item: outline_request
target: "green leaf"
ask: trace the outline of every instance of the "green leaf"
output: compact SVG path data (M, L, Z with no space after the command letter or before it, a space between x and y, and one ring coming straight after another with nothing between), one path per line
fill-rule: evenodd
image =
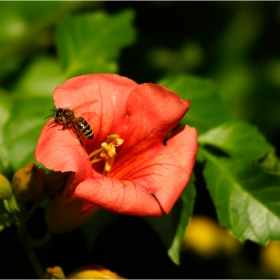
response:
M55 88L64 81L61 72L61 68L58 61L50 56L45 55L41 55L33 59L32 61L16 83L14 85L11 90L16 93L26 95L34 95L41 96L39 95L51 96Z
M82 227L86 242L89 252L91 251L92 247L98 236L101 232L103 230L108 226L114 223L120 216L121 215L101 209L97 212L97 213L90 218Z
M177 201L169 215L165 215L158 218L152 218L150 217L144 218L150 225L159 235L167 250L168 255L173 262L178 265L180 264L180 250L181 244L183 240L186 228L189 222L193 209L195 195L194 180L194 175L192 175L191 179L179 200Z
M72 4L60 2L38 2L32 1L28 2L24 1L7 1L5 2L0 2L0 44L8 43L13 41L16 39L22 39L23 35L27 35L26 33L30 32L29 28L34 26L35 22L36 24L35 29L39 24L41 25L46 22L48 18L54 17L58 12L61 16L61 12L73 7L77 7L77 4Z
M268 153L274 153L274 147L267 142L265 138L257 129L257 128L249 124L242 122L231 122L225 123L208 131L200 136L199 137L199 144L205 145L205 144L213 146L222 150L232 156L245 158L249 160L253 160L261 157Z
M205 179L212 198L215 204L220 223L226 226L229 231L241 241L250 240L260 244L265 244L270 240L280 240L280 176L265 173L258 165L253 162L249 164L245 160L229 158L219 158L200 148L207 160L204 172Z
M213 127L225 122L234 119L229 113L224 106L217 93L217 88L210 80L206 79L199 78L192 76L180 75L169 78L167 78L159 82L163 86L173 91L179 95L184 99L189 99L191 102L191 107L182 120L183 123L193 126L198 130L199 134L201 134Z
M135 36L135 32L132 23L134 15L133 10L125 10L113 15L110 15L100 11L95 13L88 14L69 17L64 19L58 26L56 33L57 46L62 65L62 69L66 78L82 74L102 72L109 72L113 73L118 71L117 60L121 49L133 43Z
M272 153L268 153L263 157L258 159L256 162L262 169L264 172L277 175L280 175L280 164L279 160L276 155Z
M9 160L7 147L4 144L4 139L5 135L4 128L5 125L9 120L11 116L11 100L4 93L0 93L0 100L1 98L0 107L0 117L1 115L0 122L0 172L6 175L10 174L9 165Z
M52 35L50 29L54 24L63 17L71 12L86 6L91 5L86 2L80 1L65 2L53 1L38 2L32 1L28 2L24 1L20 1L14 2L12 1L0 2L0 46L1 50L0 55L0 81L4 80L9 73L16 71L18 74L19 67L24 63L25 59L30 57L36 50L40 48L49 47L52 43Z
M44 117L48 116L49 113L48 109L53 109L53 101L51 97L25 97L11 96L12 102L12 116L6 123L4 129L4 136L3 147L8 153L7 159L14 172L28 163L35 161L34 156L34 152L41 131L46 121Z

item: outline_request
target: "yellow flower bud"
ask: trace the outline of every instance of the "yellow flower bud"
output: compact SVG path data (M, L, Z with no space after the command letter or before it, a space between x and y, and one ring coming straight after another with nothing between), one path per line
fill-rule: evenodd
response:
M66 278L61 267L57 266L53 267L54 268L48 267L46 270L45 280L46 279L66 279Z
M280 250L280 242L274 241L270 241L267 245L262 247L260 251L260 261L261 265L266 271L271 273L274 277L279 278L280 278L280 262L279 258Z
M241 249L241 245L239 241L235 238L233 236L229 235L227 231L216 223L207 217L201 216L193 216L188 226L182 243L181 250L183 251L191 249L205 258L215 256L223 252L229 255L237 253Z
M45 173L43 169L38 168L35 164L31 163L29 163L23 168L18 170L14 175L12 181L12 186L18 199L22 200L23 201L30 201L30 200L38 198L41 194L44 188L44 179Z
M93 265L88 265L81 267L74 271L69 275L68 275L67 279L126 279L113 272L102 266L97 264L91 264Z
M0 199L8 199L12 197L13 193L12 194L12 189L11 185L9 181L4 175L0 174Z

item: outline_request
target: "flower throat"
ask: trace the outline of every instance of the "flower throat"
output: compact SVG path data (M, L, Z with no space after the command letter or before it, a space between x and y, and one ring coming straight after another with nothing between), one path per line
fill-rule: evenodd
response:
M104 164L103 173L101 173L105 176L109 176L111 170L113 166L116 155L116 147L118 147L123 144L124 140L120 138L120 136L116 134L113 134L108 136L105 142L101 143L101 147L98 149L89 154L90 161L92 165L96 163L101 161L105 161Z

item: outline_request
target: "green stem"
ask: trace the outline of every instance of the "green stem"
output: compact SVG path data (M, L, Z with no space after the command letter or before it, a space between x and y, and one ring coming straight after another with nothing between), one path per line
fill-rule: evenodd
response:
M39 200L34 203L34 204L32 208L28 213L26 210L25 203L21 202L20 207L18 230L18 232L22 247L23 247L36 273L39 279L43 279L45 275L45 272L42 267L38 259L34 249L35 246L41 246L47 243L51 237L51 235L48 231L46 234L42 239L43 240L35 240L29 236L26 226L26 222L35 211L37 208L39 204Z
M24 232L20 234L20 238L22 246L24 249L37 275L39 279L43 279L45 274L45 273L41 266L40 262L39 262L33 247L30 243L29 237L26 232Z
M34 203L31 209L25 214L24 223L26 223L28 219L32 216L37 209L40 203L40 199L37 199Z
M47 230L43 238L39 239L34 239L30 237L29 236L30 240L30 241L34 247L41 247L48 243L52 237L54 235L49 231Z

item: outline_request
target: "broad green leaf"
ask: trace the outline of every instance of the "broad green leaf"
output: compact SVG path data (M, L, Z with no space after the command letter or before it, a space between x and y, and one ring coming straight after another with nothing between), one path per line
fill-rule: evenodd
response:
M9 160L7 147L4 145L4 141L5 133L4 128L5 124L9 121L10 118L12 113L11 110L11 106L12 108L11 102L7 95L6 96L4 92L2 93L1 91L0 96L1 101L0 104L0 154L0 173L7 175L10 173L9 166Z
M61 74L61 68L58 61L51 56L43 55L44 56L39 56L33 59L33 60L17 81L12 88L12 91L18 94L29 95L34 95L41 96L39 95L51 96L55 88L64 81L64 79Z
M253 126L244 122L231 122L225 123L219 126L214 128L199 136L199 143L203 145L207 144L213 146L222 150L232 156L245 158L249 160L253 160L261 157L270 152L273 153L274 151L274 147L268 143L263 135Z
M6 123L4 130L4 137L3 146L8 152L8 156L9 164L12 168L15 171L30 162L34 162L34 152L41 131L46 121L44 117L48 116L49 112L48 109L53 109L53 101L51 97L19 97L13 96L12 105L12 116Z
M23 1L19 1L15 2L11 1L0 2L0 45L1 49L0 56L0 79L3 80L9 73L14 71L18 72L21 65L25 60L28 57L38 49L44 47L49 47L52 42L52 34L50 34L50 27L54 25L59 20L64 16L82 7L89 6L87 2L80 1L66 2L52 1L54 2L37 2L33 1L29 2Z
M204 156L203 153L202 153L200 148L199 147L197 153L196 157L196 161L201 162L205 161L204 160Z
M173 262L178 265L180 264L180 250L181 244L183 240L186 228L189 222L193 209L195 194L196 194L194 184L194 175L192 175L191 179L179 200L177 201L169 215L165 215L158 218L149 218L151 217L144 218L150 225L159 235L167 250L168 255Z
M275 154L271 153L267 153L264 157L258 159L256 162L262 169L264 172L277 175L280 175L280 164L279 160Z
M27 33L29 28L36 22L38 26L38 23L43 24L42 21L48 21L45 19L54 16L54 12L57 13L62 10L68 9L72 6L78 5L74 4L69 4L61 2L42 2L10 1L0 2L0 44L7 43L12 41L16 39L21 39Z
M135 36L135 32L132 23L134 15L133 10L127 10L111 15L99 11L94 13L69 17L66 18L59 23L56 33L57 46L62 65L62 69L66 78L82 74L102 72L109 72L114 73L118 71L117 59L121 49L133 43Z
M254 163L247 164L249 162L240 159L226 158L219 158L200 148L207 160L204 172L205 179L212 198L215 204L220 223L226 226L229 231L241 241L250 240L260 244L265 244L269 240L280 240L280 176L264 173L260 167Z
M0 45L1 47L10 45L12 48L12 44L16 42L20 43L20 40L23 40L24 37L28 36L28 33L33 32L39 25L43 25L47 20L47 18L51 17L50 14L54 11L65 9L67 5L65 3L57 2L41 2L12 1L4 1L0 3ZM33 27L33 30L30 28Z
M189 99L191 102L191 107L182 120L183 123L193 126L198 130L199 134L201 134L210 129L224 122L232 120L233 118L226 109L218 96L216 87L210 80L206 79L199 78L192 76L181 75L165 79L159 82L160 84L173 91L179 95L184 99Z
M101 209L98 212L90 218L82 227L86 242L88 250L90 252L92 248L96 239L101 232L103 230L108 226L114 223L120 216L118 214Z
M6 124L8 120L11 116L11 101L9 97L7 96L5 92L0 92L0 101L1 99L0 106L0 141L0 145L3 141L4 136L3 129L4 125Z

